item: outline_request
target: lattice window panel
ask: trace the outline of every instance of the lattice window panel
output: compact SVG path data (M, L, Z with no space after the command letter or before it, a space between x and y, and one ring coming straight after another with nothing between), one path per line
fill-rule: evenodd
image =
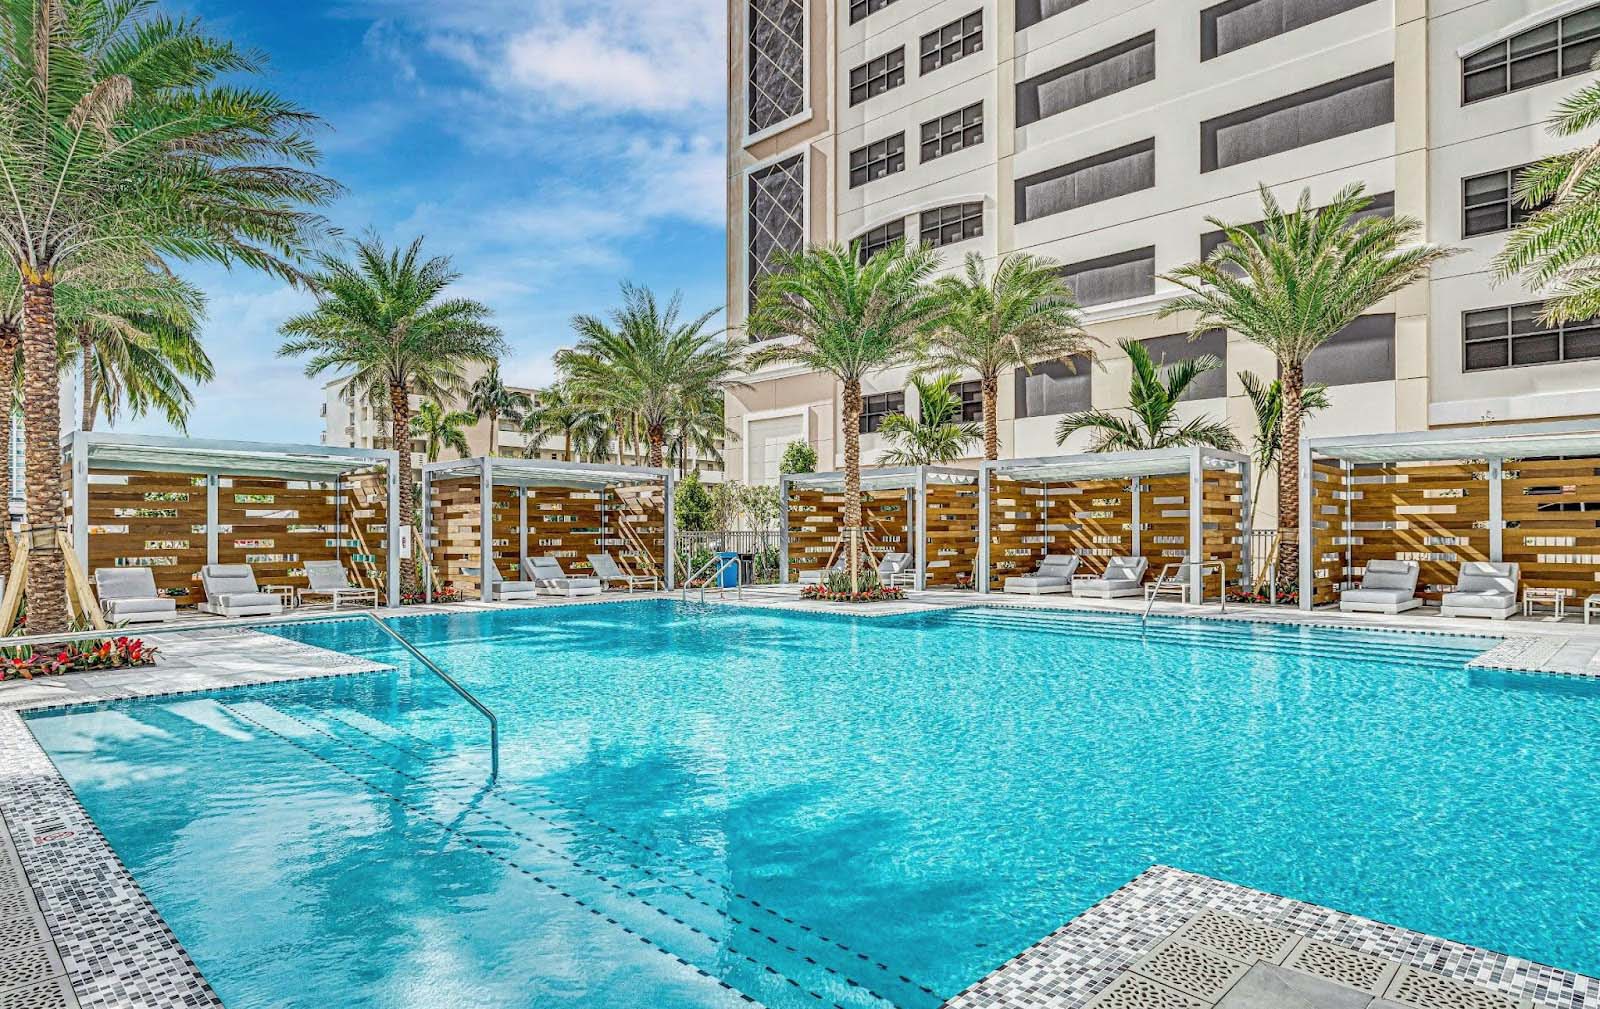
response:
M747 263L749 299L753 305L760 279L776 270L780 257L801 251L805 241L805 155L800 153L753 172L748 178Z
M805 82L805 0L750 0L747 13L748 52L747 133L754 136L803 114L806 105Z

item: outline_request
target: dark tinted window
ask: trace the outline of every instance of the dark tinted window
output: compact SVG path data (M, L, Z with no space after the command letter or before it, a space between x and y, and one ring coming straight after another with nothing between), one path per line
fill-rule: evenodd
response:
M960 403L960 412L959 421L964 423L981 420L983 416L982 405L982 386L980 381L968 381L951 386L952 393Z
M905 238L905 220L901 218L869 230L858 238L858 259L864 263L873 256Z
M852 24L861 20L870 14L886 7L895 0L851 0L849 20Z
M1543 303L1535 302L1469 312L1463 314L1464 370L1474 371L1600 358L1600 319L1592 319L1551 326L1540 321Z
M1560 78L1588 72L1594 55L1600 48L1600 7L1592 7L1524 31L1462 59L1462 100L1465 104L1532 87Z
M880 429L885 418L891 415L904 413L904 391L863 396L863 406L859 424L860 433L874 433Z
M953 205L922 212L920 216L920 238L922 243L936 247L941 247L981 236L983 232L983 205L980 201Z
M921 162L927 162L948 154L983 143L983 102L979 102L964 108L924 123L920 127L921 147Z
M1311 353L1304 366L1305 382L1335 386L1394 380L1395 376L1395 316L1391 314L1362 315Z
M1017 84L1017 125L1022 126L1155 79L1155 36L1152 32L1113 46L1084 58Z
M1144 340L1142 344L1159 367L1167 367L1206 355L1214 356L1222 362L1222 366L1199 376L1188 388L1182 397L1182 401L1225 397L1227 393L1227 346L1226 331L1212 328L1191 341L1189 334L1181 333Z
M1202 172L1208 172L1394 122L1393 68L1392 64L1206 121L1201 124Z
M905 50L903 46L894 51L862 64L850 72L849 105L854 106L904 84L905 80L904 58Z
M1201 11L1201 60L1208 60L1362 6L1373 0L1228 0Z
M1069 264L1063 268L1063 276L1082 306L1091 306L1154 294L1155 258L1154 246Z
M935 70L980 51L983 46L983 18L980 10L950 23L935 31L923 35L920 40L920 72L925 75Z
M1027 28L1045 19L1056 15L1088 1L1086 0L1016 0L1016 26L1019 31Z
M852 151L850 155L849 187L853 189L872 181L903 171L905 167L904 146L905 136L903 132Z
M1045 416L1069 413L1090 409L1092 405L1091 386L1091 359L1083 354L1073 357L1070 364L1059 361L1047 361L1034 364L1030 369L1018 369L1014 374L1015 396L1015 416L1019 418Z
M1016 219L1018 223L1040 218L1153 187L1155 183L1155 141L1150 139L1016 180Z
M1549 205L1548 200L1535 207L1523 207L1512 196L1516 177L1529 166L1525 165L1462 179L1462 234L1464 238L1508 230L1520 224L1539 209Z

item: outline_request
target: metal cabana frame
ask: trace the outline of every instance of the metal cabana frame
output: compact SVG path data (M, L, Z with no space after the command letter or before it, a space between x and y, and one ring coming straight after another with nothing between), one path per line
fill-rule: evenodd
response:
M1423 568L1418 590L1429 597L1451 583L1452 569L1467 561L1519 562L1524 585L1600 593L1600 524L1600 426L1593 421L1563 421L1347 437L1306 438L1300 445L1299 584L1301 610L1337 601L1338 592L1368 559L1417 559Z
M978 483L978 470L929 465L864 469L860 478L862 492L904 492L906 506L912 516L904 532L911 545L915 567L914 588L920 592L927 587L930 565L937 562L935 539L949 544L965 539L961 527L971 523L963 522L961 502L935 498L940 488L973 487ZM793 493L810 491L832 496L843 495L845 488L845 473L840 470L820 473L788 474L781 476L779 488L781 508L780 583L787 585L790 581L792 524L791 497ZM936 505L940 517L929 522ZM972 538L976 547L976 531Z
M1015 509L1036 524L1030 534L1012 534L1020 543L1025 540L1028 557L1050 552L1058 537L1085 539L1071 551L1085 557L1104 539L1117 539L1131 557L1147 555L1145 535L1160 516L1171 520L1177 480L1183 478L1184 543L1186 555L1208 562L1206 491L1208 474L1236 474L1238 489L1225 488L1225 497L1237 497L1238 561L1247 568L1250 533L1251 464L1248 455L1203 447L1177 447L1143 451L1092 453L985 462L981 466L979 591L988 595L996 566L996 480L1040 486L1038 510L1030 505ZM1069 521L1058 522L1050 516L1052 484L1071 496L1091 495L1090 507L1077 509ZM1205 574L1198 566L1191 571L1190 590L1194 599L1201 599ZM1218 529L1227 517L1221 510L1212 512ZM1143 513L1146 506L1163 508L1160 515ZM1095 522L1111 523L1097 529Z
M607 493L616 494L619 488L662 484L662 584L669 590L676 586L674 513L675 470L663 468L480 456L461 460L428 463L422 467L422 528L426 599L431 602L434 589L433 558L440 541L435 515L435 490L448 481L469 481L476 496L476 569L480 599L490 602L494 590L490 579L482 576L494 556L496 539L494 517L496 488L513 488L518 510L516 559L520 567L529 558L530 515L562 515L562 501L538 502L538 491L564 491L595 495L590 515L597 527L578 534L594 539L593 546L609 548L606 519L622 505L615 496L608 506ZM571 553L570 546L552 547L541 539L535 552ZM579 499L569 494L568 505Z
M94 475L164 475L196 479L194 486L204 485L205 564L218 564L223 513L219 493L223 480L267 480L291 483L333 483L338 491L334 507L333 556L340 559L345 545L343 487L352 476L384 469L385 533L384 592L389 605L400 605L400 566L405 542L399 522L399 459L397 451L300 444L198 439L184 437L77 431L62 437L63 461L69 472L72 544L84 571L91 571L91 526L95 526L93 501L97 487L118 485L95 483ZM186 492L151 491L143 496L155 505L178 493L187 498ZM177 548L163 546L147 548L141 553L166 553ZM284 535L311 535L286 527Z

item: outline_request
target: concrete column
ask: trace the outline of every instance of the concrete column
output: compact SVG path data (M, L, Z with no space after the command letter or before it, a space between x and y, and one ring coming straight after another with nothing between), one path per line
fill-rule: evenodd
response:
M493 511L493 485L492 462L487 456L480 461L480 556L479 561L480 599L485 602L492 601L493 595L492 577Z
M977 588L980 594L990 594L990 585L991 491L992 471L986 463L979 471L979 528L978 583Z
M1503 511L1503 459L1490 459L1488 463L1488 472L1490 561L1497 563L1503 561L1505 521Z
M215 472L209 472L205 475L206 487L206 543L207 565L218 564L219 524L219 489L220 475Z

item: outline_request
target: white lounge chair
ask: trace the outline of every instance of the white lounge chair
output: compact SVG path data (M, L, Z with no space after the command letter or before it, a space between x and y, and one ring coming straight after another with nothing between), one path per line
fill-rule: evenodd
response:
M114 624L135 624L168 622L177 619L177 601L159 593L151 570L143 567L99 568L94 573L96 595L106 619Z
M1070 591L1073 578L1080 563L1080 556L1053 554L1042 557L1035 572L1027 575L1006 577L1002 590L1007 593L1037 595L1063 593Z
M1594 613L1600 612L1600 592L1587 597L1584 604L1583 614L1584 624L1590 624ZM3 580L0 580L0 591L3 591Z
M1340 599L1340 609L1344 612L1371 612L1393 614L1420 607L1423 601L1415 594L1420 571L1420 563L1409 560L1372 560L1367 562L1359 588L1343 590Z
M882 585L892 587L903 581L914 581L915 569L912 554L904 552L885 553L877 568L878 579Z
M599 580L604 584L622 583L631 594L636 588L646 588L659 591L660 581L655 575L635 575L624 572L609 553L589 554L587 559Z
M310 586L297 589L297 605L304 605L308 598L329 598L335 611L345 602L364 602L373 607L378 606L378 591L374 588L357 587L350 584L347 570L340 560L308 561L304 565Z
M798 585L820 585L825 583L832 574L849 572L848 551L842 551L832 566L827 568L801 571L798 576Z
M271 616L283 612L284 600L280 594L263 592L259 589L252 568L247 564L230 565L206 565L201 568L201 578L206 598L201 607L206 612L226 617Z
M1075 576L1072 585L1073 597L1108 599L1135 596L1140 594L1144 576L1148 568L1148 559L1141 557L1115 556L1109 560L1103 576Z
M1164 579L1144 585L1144 594L1147 601L1154 599L1158 594L1174 596L1181 602L1187 604L1190 600L1192 578L1196 564L1186 557Z
M1503 620L1516 612L1520 569L1518 563L1466 562L1462 566L1455 590L1444 595L1441 602L1441 615L1453 617L1469 616Z
M557 559L549 555L530 558L533 583L540 594L574 597L598 595L602 592L601 579L593 577L569 577L562 569Z

